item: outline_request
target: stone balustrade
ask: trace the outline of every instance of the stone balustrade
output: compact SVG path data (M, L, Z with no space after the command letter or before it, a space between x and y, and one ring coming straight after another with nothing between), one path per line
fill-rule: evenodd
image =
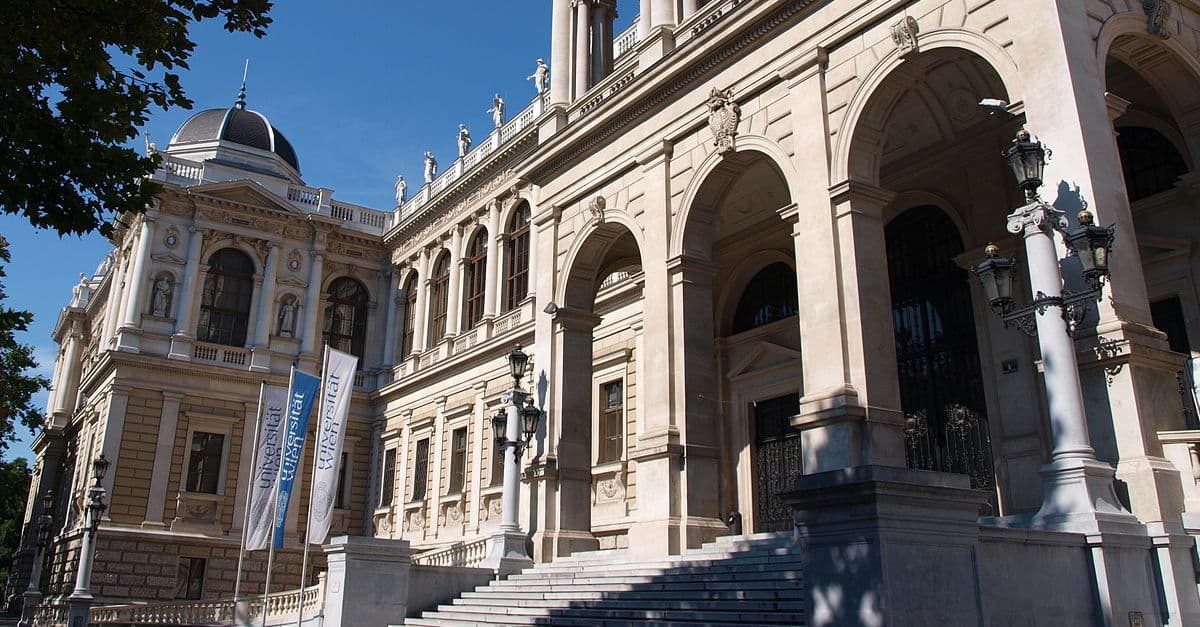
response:
M427 551L413 557L413 564L424 566L479 567L487 556L488 546L490 537L483 537L467 542L456 542L446 547Z
M130 625L228 625L234 622L235 602L230 600L187 601L98 607L90 609L90 623L95 624ZM326 579L322 573L317 585L301 589L270 594L265 601L260 596L250 600L248 616L255 624L262 619L265 606L267 625L291 624L301 609L306 617L315 615L322 609L325 597Z
M1159 431L1158 437L1163 447L1164 456L1179 470L1184 499L1186 518L1190 513L1197 516L1195 523L1200 524L1200 430L1189 429L1174 431Z
M222 345L199 342L193 342L192 358L196 361L235 367L248 367L250 363L250 350L240 347Z

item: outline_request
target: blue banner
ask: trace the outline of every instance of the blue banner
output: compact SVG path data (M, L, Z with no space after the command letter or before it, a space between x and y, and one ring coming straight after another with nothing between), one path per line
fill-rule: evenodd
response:
M319 378L294 370L290 388L291 392L287 408L287 424L278 481L278 498L274 530L274 548L282 548L286 517L295 478L300 469L302 453L311 413L320 383Z

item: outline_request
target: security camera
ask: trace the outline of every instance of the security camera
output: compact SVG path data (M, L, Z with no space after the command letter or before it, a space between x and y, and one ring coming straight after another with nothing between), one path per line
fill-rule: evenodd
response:
M979 102L979 106L993 113L997 113L1001 112L1008 113L1007 107L1010 104L1006 101L1001 99L989 98L984 98Z

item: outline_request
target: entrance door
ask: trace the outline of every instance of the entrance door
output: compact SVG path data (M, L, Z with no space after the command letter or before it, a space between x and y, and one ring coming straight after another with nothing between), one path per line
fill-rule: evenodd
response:
M780 494L791 490L794 480L802 471L801 441L799 432L791 427L789 419L799 411L799 394L789 394L751 404L755 433L755 445L753 463L753 473L755 496L755 532L788 530L793 527L791 507L782 502Z

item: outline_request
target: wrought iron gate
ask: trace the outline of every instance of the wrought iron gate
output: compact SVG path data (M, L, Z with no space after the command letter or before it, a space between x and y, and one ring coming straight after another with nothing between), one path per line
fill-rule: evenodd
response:
M799 411L799 394L791 394L754 403L752 410L755 429L755 444L753 462L753 476L755 496L755 532L788 530L792 528L792 508L781 501L780 494L791 490L794 480L802 471L801 442L798 431L791 427L790 418Z
M907 419L905 432L908 466L917 468L967 474L976 488L987 489L995 487L968 273L953 262L964 248L955 226L941 209L929 205L908 210L889 223L885 230L901 403Z

